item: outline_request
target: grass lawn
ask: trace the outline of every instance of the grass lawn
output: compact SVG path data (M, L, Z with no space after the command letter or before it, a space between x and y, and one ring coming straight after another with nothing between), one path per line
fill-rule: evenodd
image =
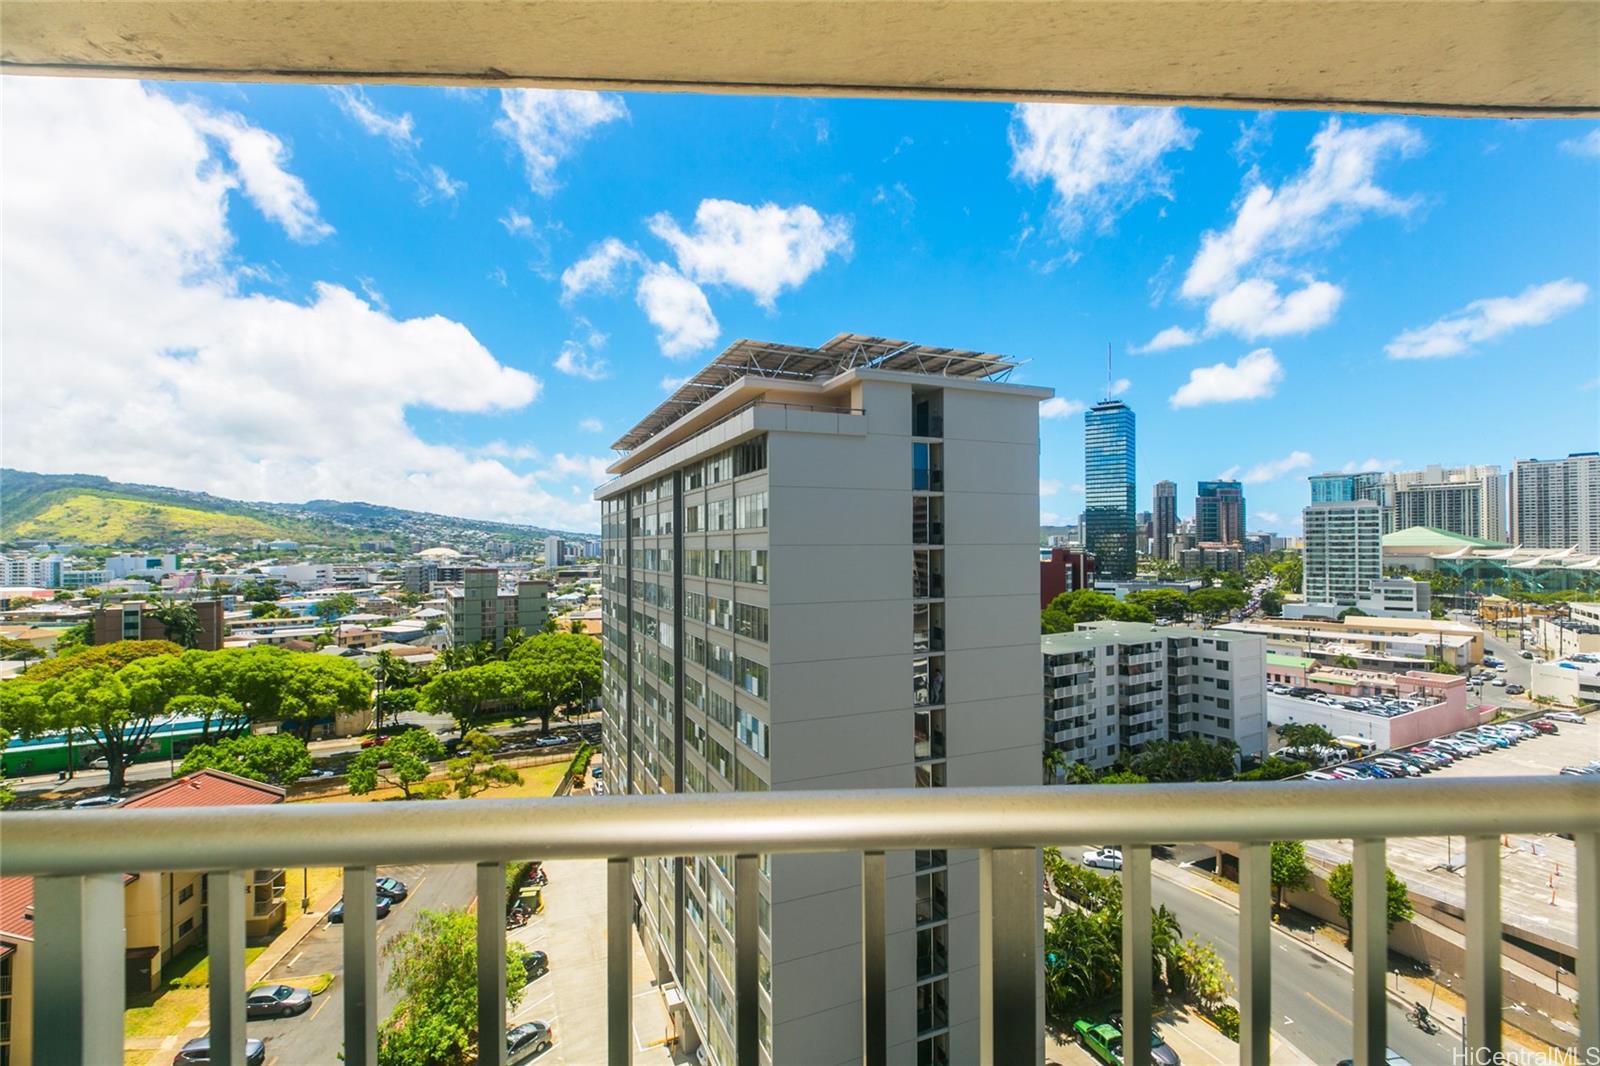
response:
M133 997L133 1005L125 1008L125 1035L129 1038L158 1038L176 1034L192 1021L207 1004L208 992L205 988L188 989L174 988L164 983L158 991ZM141 1054L147 1061L152 1053L144 1050Z
M208 982L208 969L209 959L203 947L196 945L187 949L163 967L163 983L177 989L206 989ZM245 967L249 966L270 944L262 943L255 945L248 945L245 950Z
M521 785L493 789L481 794L481 798L549 798L560 783L569 764L568 760L519 770ZM380 788L360 796L341 795L296 801L311 803L333 803L365 800L378 801L397 800L402 798L401 790L393 788ZM290 877L291 886L297 883L296 875L291 872Z

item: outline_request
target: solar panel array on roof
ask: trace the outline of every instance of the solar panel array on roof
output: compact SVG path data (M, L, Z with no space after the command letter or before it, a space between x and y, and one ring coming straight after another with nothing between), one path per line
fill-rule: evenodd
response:
M667 399L611 446L621 452L631 451L747 375L771 380L807 382L830 378L850 369L872 368L938 376L976 378L1003 376L1018 364L992 353L926 346L900 340L844 333L815 348L743 339L734 342L712 362L690 378Z

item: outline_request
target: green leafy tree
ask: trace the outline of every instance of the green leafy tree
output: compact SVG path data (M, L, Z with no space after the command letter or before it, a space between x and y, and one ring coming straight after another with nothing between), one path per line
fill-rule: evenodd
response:
M1096 783L1097 775L1094 769L1082 763L1073 762L1065 768L1065 783L1069 785L1087 785Z
M1282 759L1275 756L1268 756L1259 767L1235 775L1235 780L1243 782L1273 781L1295 776L1311 769L1310 763L1303 761Z
M1414 908L1409 899L1407 887L1391 868L1386 867L1386 914L1387 928L1392 929L1395 924L1410 920L1414 915ZM1342 863L1335 867L1328 877L1327 885L1329 893L1336 903L1341 916L1349 927L1353 912L1353 869L1351 863Z
M1287 891L1303 891L1309 889L1312 883L1312 874L1306 859L1304 843L1299 841L1276 841L1271 844L1271 882L1276 907L1281 908L1283 893Z
M1110 594L1087 589L1064 593L1054 598L1041 614L1041 632L1049 633L1070 631L1081 623L1105 619L1149 623L1154 621L1154 616L1149 609L1136 603L1124 602Z
M1065 753L1059 749L1051 747L1044 750L1043 758L1044 783L1049 784L1066 774L1069 763Z
M508 701L518 698L522 684L521 672L508 664L493 662L478 666L471 666L438 674L419 690L417 708L426 713L451 715L462 735L482 716L486 704L492 701Z
M316 603L313 609L317 617L326 621L336 619L344 615L354 613L359 605L352 594L342 592L323 599Z
M186 649L197 648L202 635L202 628L198 613L190 602L169 602L152 609L148 614L162 626L166 638Z
M112 643L85 647L82 651L67 657L60 656L35 665L26 672L28 679L37 682L100 666L116 670L139 658L154 656L180 654L183 649L170 641L120 641Z
M240 598L247 602L274 601L279 598L279 587L276 582L265 580L250 580L240 584L238 591Z
M382 950L391 967L385 988L400 999L379 1032L379 1066L464 1066L477 1058L477 916L464 910L423 910L412 929L393 938ZM521 966L521 947L508 939L505 947L507 973L517 973ZM524 989L522 981L506 981L506 1009L513 1010L521 1000Z
M1176 951L1176 968L1179 975L1179 987L1207 1013L1214 1013L1223 1007L1233 992L1233 982L1220 958L1211 945L1190 938L1182 943Z
M4 772L3 767L0 767L0 810L8 807L15 801L16 795L13 789L5 783L3 776ZM4 750L10 739L11 733L4 728L0 726L0 751Z
M1274 589L1267 589L1260 596L1260 606L1263 612L1270 617L1277 617L1281 616L1284 599L1281 593Z
M1188 598L1191 609L1200 614L1209 622L1243 608L1247 602L1247 595L1240 590L1227 588L1203 588L1191 593Z
M71 656L89 647L92 642L92 627L87 621L64 629L57 638L52 649L58 657Z
M201 744L190 750L180 766L180 772L187 773L206 768L215 769L275 785L285 786L311 772L312 761L304 742L291 733L249 735L222 740L214 744Z
M406 800L417 798L436 798L443 795L445 787L434 789L422 786L432 769L432 763L442 760L446 754L442 742L430 732L418 729L394 735L386 743L362 750L349 765L345 774L351 795L363 795L382 787L398 788Z
M1300 592L1303 582L1303 558L1297 553L1287 555L1271 567L1271 572L1278 591L1296 593Z
M1354 656L1347 653L1341 653L1334 656L1332 660L1332 664L1338 667L1349 669L1355 669L1359 668L1359 660Z
M1334 736L1330 731L1321 725L1308 723L1287 723L1277 728L1279 740L1287 749L1298 752L1307 752L1316 748L1333 746Z
M532 708L542 718L546 732L550 714L557 706L583 709L600 693L602 662L599 644L588 636L575 633L552 632L538 634L522 642L511 656L510 663L523 674L525 689L533 695Z
M1236 745L1229 741L1215 742L1195 738L1181 741L1151 741L1129 760L1128 769L1153 781L1174 782L1222 781L1230 779L1235 772Z
M1126 770L1113 770L1100 775L1095 782L1096 784L1109 785L1134 784L1149 784L1150 779L1139 773Z
M288 618L294 616L292 612L273 601L260 601L253 603L250 612L252 618Z
M491 789L520 784L521 779L516 770L495 760L494 753L500 746L498 739L474 729L464 735L460 755L447 763L449 779L458 798L467 799Z
M1174 589L1154 589L1134 592L1128 596L1127 603L1146 608L1155 618L1175 621L1183 619L1190 610L1189 596Z

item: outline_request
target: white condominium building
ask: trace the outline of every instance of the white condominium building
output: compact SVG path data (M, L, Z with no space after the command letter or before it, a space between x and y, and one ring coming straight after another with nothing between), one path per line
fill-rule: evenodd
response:
M1195 739L1236 742L1243 757L1262 756L1266 751L1265 639L1253 635L1126 622L1087 622L1071 632L1042 636L1045 748L1062 751L1070 760L1097 769L1112 765L1123 751L1136 751L1151 741Z
M995 356L846 334L813 348L740 340L618 441L614 480L601 487L605 738L612 787L636 793L969 786L1032 783L1039 779L1037 490L1039 402L1050 390L1002 383L1012 364ZM759 892L757 1052L742 1061L813 1064L862 1061L859 855L773 855L740 890ZM893 1062L939 1064L979 1059L978 870L975 852L932 850L887 856L888 1046ZM678 983L711 1063L732 1066L738 1057L734 941L735 863L717 858L638 860L633 874L641 929L660 981Z
M1501 543L1506 535L1506 484L1498 466L1470 466L1450 468L1432 465L1423 470L1385 474L1387 506L1386 533L1419 526L1424 526Z
M1600 554L1600 452L1573 453L1565 459L1551 461L1516 460L1511 474L1509 505L1512 543L1530 548L1561 549L1574 548L1589 554Z
M1314 503L1303 510L1304 549L1302 594L1307 603L1352 606L1382 577L1382 509L1376 501L1366 499L1332 503Z

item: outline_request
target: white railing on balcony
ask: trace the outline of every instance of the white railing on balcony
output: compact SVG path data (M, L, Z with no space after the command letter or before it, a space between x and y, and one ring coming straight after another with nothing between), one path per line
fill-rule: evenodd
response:
M608 860L608 1033L611 1064L627 1064L631 1050L631 857L734 854L736 1053L739 1063L758 1062L757 853L854 852L862 856L863 1062L886 1062L885 851L952 848L980 850L980 1024L984 1063L1037 1062L1041 1025L1037 998L1040 846L1079 842L1123 843L1123 1029L1128 1063L1150 1061L1152 844L1227 841L1240 843L1240 1062L1267 1064L1271 1018L1270 841L1281 839L1354 839L1353 1020L1356 1064L1385 1063L1385 838L1466 835L1467 1040L1485 1062L1501 1046L1499 840L1503 833L1563 832L1576 838L1580 1047L1600 1046L1600 782L1577 779L1484 778L1409 783L1402 797L1385 782L1299 783L747 793L603 798L576 805L560 800L476 800L467 819L456 804L345 804L255 808L6 814L1 821L0 873L36 876L35 1030L38 1062L96 1064L122 1061L124 996L122 872L139 869L207 870L212 1062L244 1063L244 869L343 865L346 899L369 899L377 864L477 863L479 899L504 899L503 863L527 857ZM344 911L344 1063L374 1066L378 1036L376 919L371 906ZM480 1063L504 1063L504 922L484 919L478 923Z

